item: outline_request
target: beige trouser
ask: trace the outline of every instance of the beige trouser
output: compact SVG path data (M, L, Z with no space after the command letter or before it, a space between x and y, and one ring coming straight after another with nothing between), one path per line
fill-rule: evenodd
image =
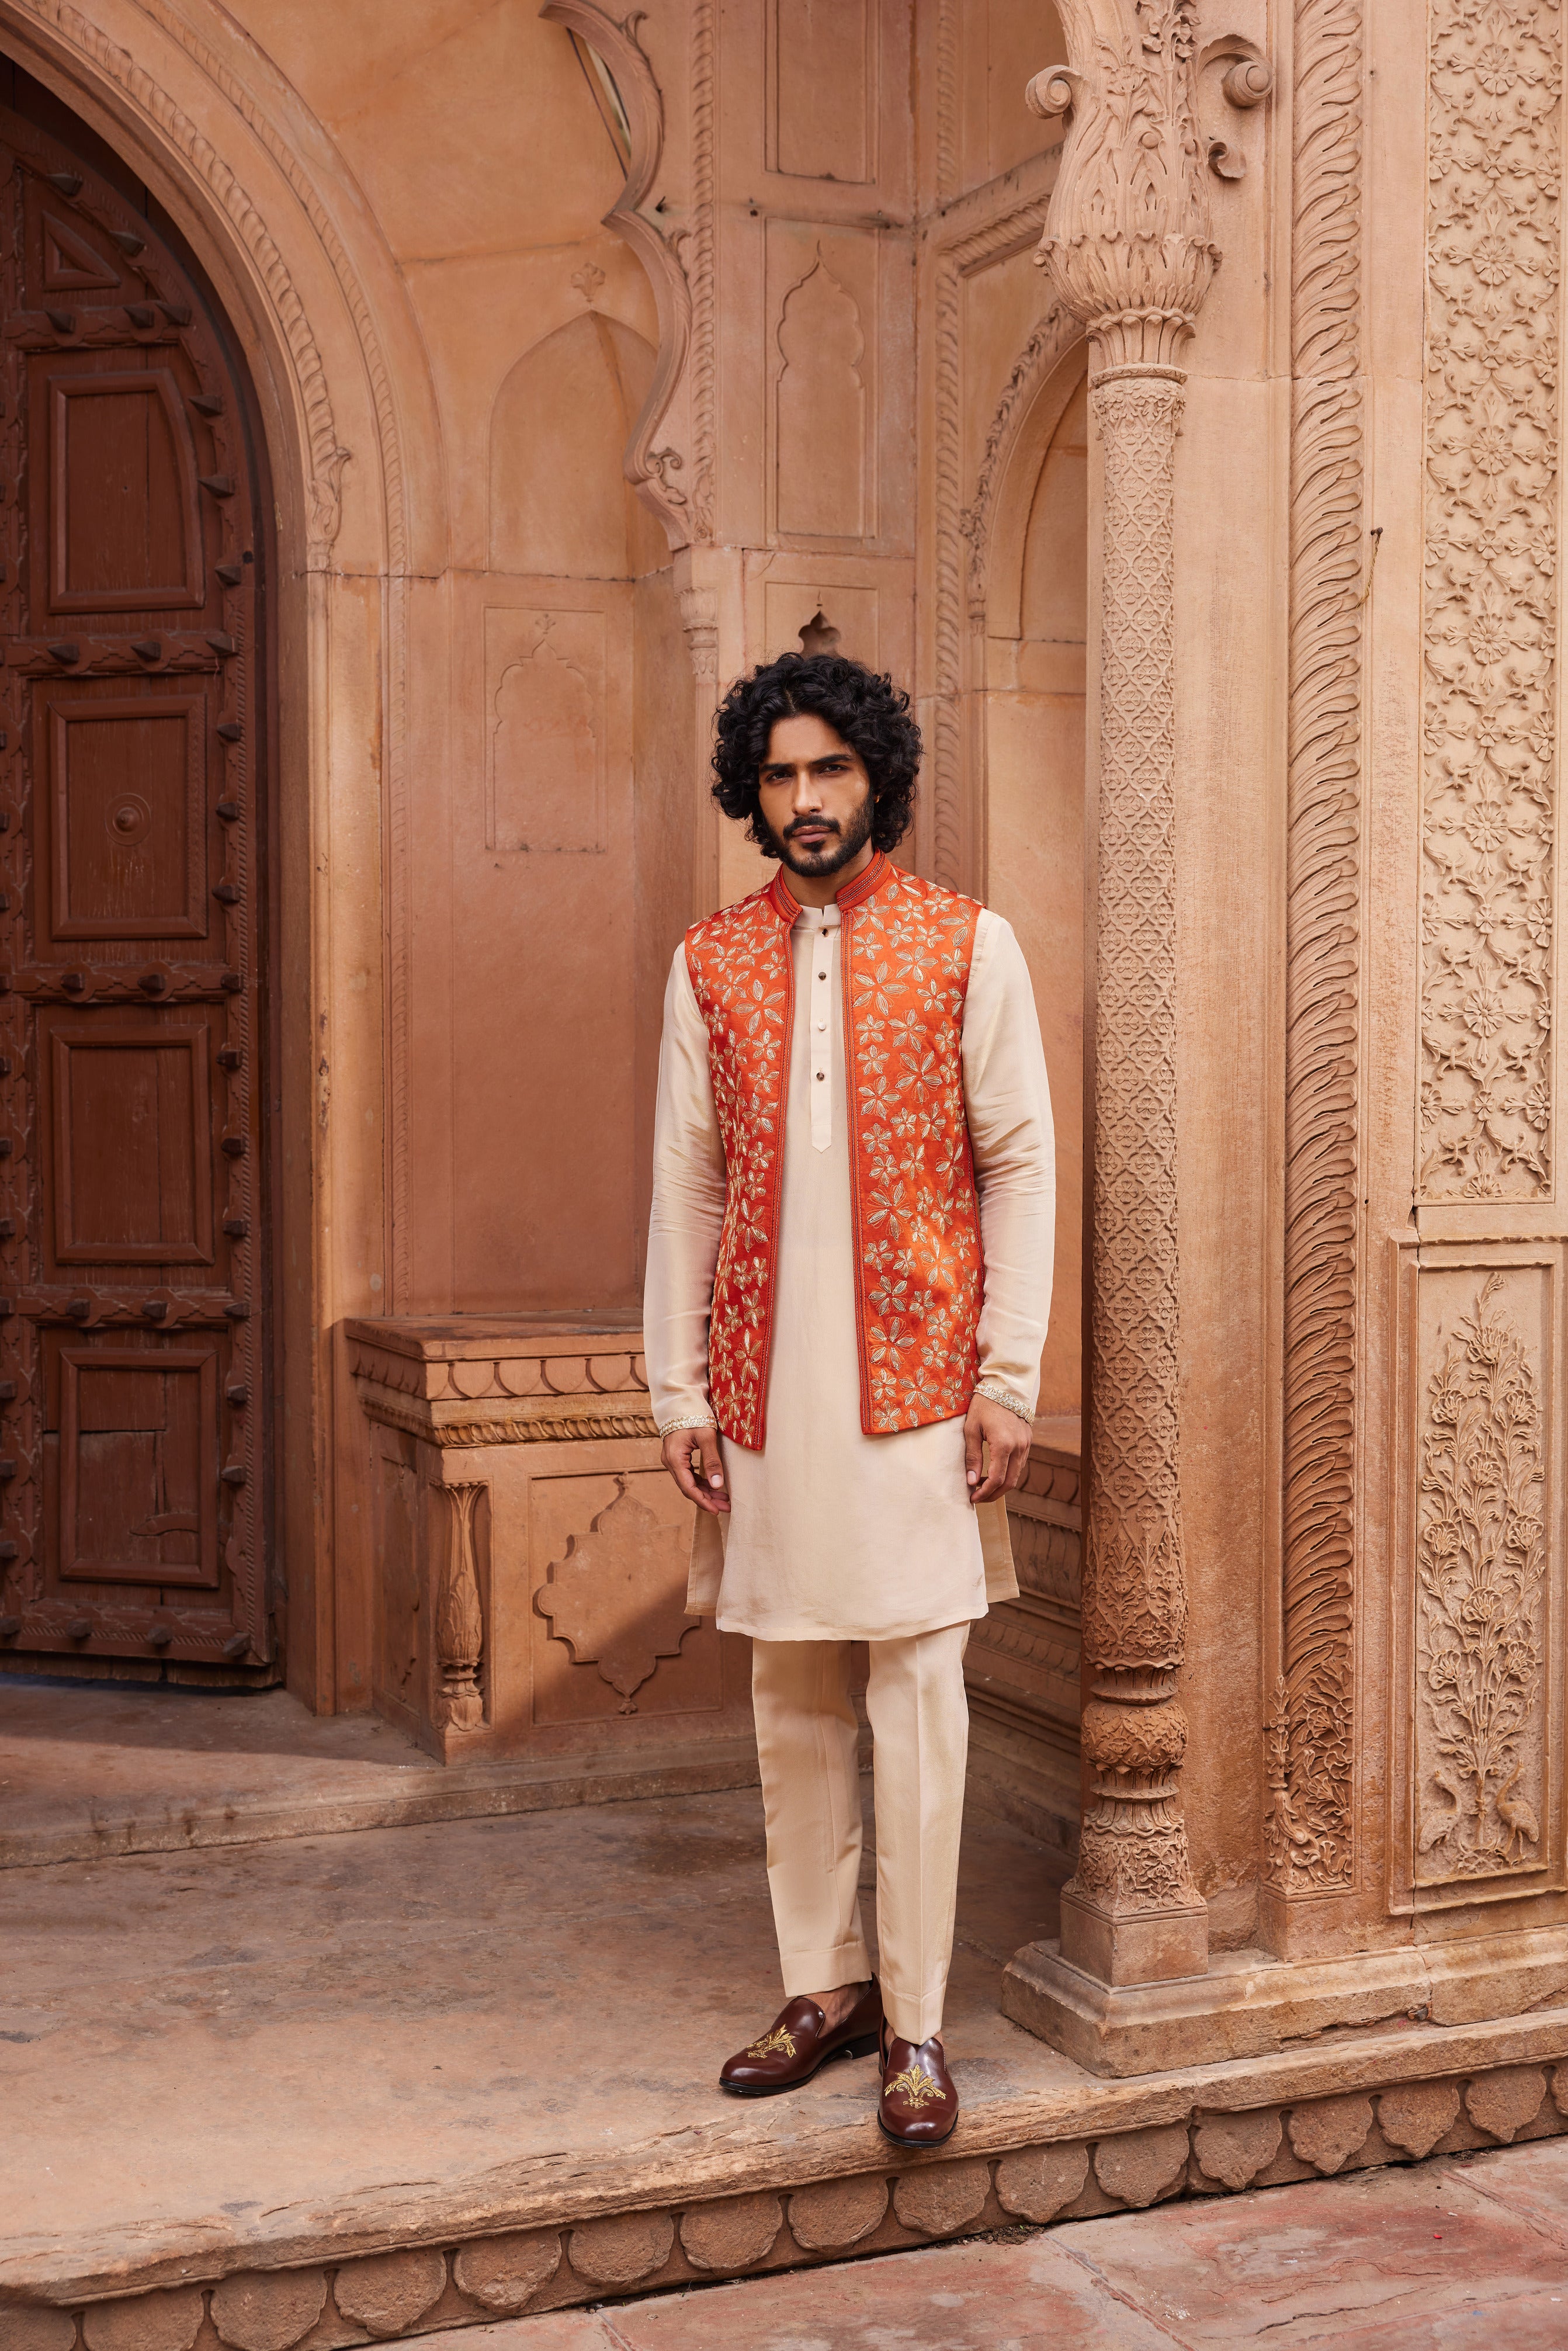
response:
M871 1642L867 1706L873 1735L880 1976L884 2010L895 2033L917 2044L940 2031L952 1942L967 1742L967 1712L961 1663L970 1627L964 1623L910 1637ZM862 1844L856 1717L850 1688L851 1645L848 1641L754 1642L752 1687L766 1816L768 1867L786 1997L818 1992L872 1976L857 1900Z

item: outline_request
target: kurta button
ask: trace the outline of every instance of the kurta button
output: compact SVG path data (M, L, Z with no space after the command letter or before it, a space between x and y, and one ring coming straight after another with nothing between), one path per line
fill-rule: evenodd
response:
M826 1073L820 1070L815 1074L819 1082L823 1081Z

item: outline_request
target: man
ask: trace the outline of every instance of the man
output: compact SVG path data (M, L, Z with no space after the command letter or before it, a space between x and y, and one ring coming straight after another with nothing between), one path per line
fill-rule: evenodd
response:
M753 1640L753 1693L767 1825L768 1865L787 2003L768 2032L722 2067L722 2086L752 2096L796 2088L831 2057L880 2054L882 2128L903 2144L935 2144L951 2135L959 2109L939 2033L952 1939L967 1730L961 1659L972 1620L1015 1591L1001 1497L1025 1475L1050 1300L1054 1208L1052 1132L1044 1059L1028 974L1009 926L971 901L899 871L886 855L906 832L922 745L906 697L887 680L836 654L787 654L733 686L717 715L715 799L783 869L768 887L692 927L675 956L665 997L645 1316L647 1365L666 1467L698 1510L690 1604ZM850 1643L869 1642L881 1985L873 1980L856 1899L862 1835Z

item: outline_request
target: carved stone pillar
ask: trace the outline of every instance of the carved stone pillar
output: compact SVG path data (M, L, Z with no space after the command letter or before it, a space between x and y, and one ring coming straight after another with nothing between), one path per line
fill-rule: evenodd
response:
M443 1487L448 1506L448 1541L440 1580L435 1623L439 1691L438 1714L448 1731L477 1730L482 1727L484 1709L478 1673L483 1654L484 1624L476 1562L474 1524L476 1504L484 1488L479 1482L464 1482Z
M1100 641L1097 964L1083 1645L1092 1682L1081 1729L1092 1774L1076 1874L1062 1893L1061 1960L1103 1985L1120 1988L1201 1974L1207 1965L1207 1909L1192 1879L1178 1788L1187 1724L1174 1694L1186 1630L1178 1426L1175 841L1174 451L1183 409L1181 357L1218 257L1208 232L1204 147L1197 124L1192 19L1185 6L1112 7L1062 0L1072 67L1039 77L1030 98L1040 113L1072 112L1062 166L1038 259L1092 340L1091 410L1103 456Z

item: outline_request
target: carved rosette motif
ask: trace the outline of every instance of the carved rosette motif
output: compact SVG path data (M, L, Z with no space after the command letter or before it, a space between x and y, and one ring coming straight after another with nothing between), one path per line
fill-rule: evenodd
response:
M1558 394L1562 18L1552 0L1432 0L1429 68L1426 470L1421 1190L1431 1200L1548 1197L1552 1188L1552 1083L1551 1034L1556 705Z
M1283 1550L1280 1673L1265 1725L1267 1874L1283 1889L1318 1892L1349 1884L1352 1872L1352 1683L1357 1168L1357 1085L1363 617L1366 591L1360 345L1363 120L1361 0L1297 0L1293 83L1290 675L1286 1015Z
M1417 1586L1416 1731L1416 1877L1422 1882L1498 1876L1542 1866L1544 1666L1541 1616L1545 1571L1543 1437L1537 1370L1500 1300L1501 1277L1488 1279L1427 1383L1421 1441Z
M1073 67L1039 78L1030 100L1043 113L1072 102L1072 121L1040 255L1060 304L1086 327L1092 341L1091 413L1103 454L1094 1163L1088 1433L1090 1505L1084 1559L1083 1646L1093 1676L1082 1733L1093 1774L1071 1896L1112 1917L1203 1908L1192 1877L1177 1785L1187 1726L1173 1694L1186 1629L1179 1476L1176 1171L1174 577L1174 455L1183 403L1180 355L1215 266L1196 109L1191 11L1140 4L1113 37L1079 0L1064 0L1062 13Z

